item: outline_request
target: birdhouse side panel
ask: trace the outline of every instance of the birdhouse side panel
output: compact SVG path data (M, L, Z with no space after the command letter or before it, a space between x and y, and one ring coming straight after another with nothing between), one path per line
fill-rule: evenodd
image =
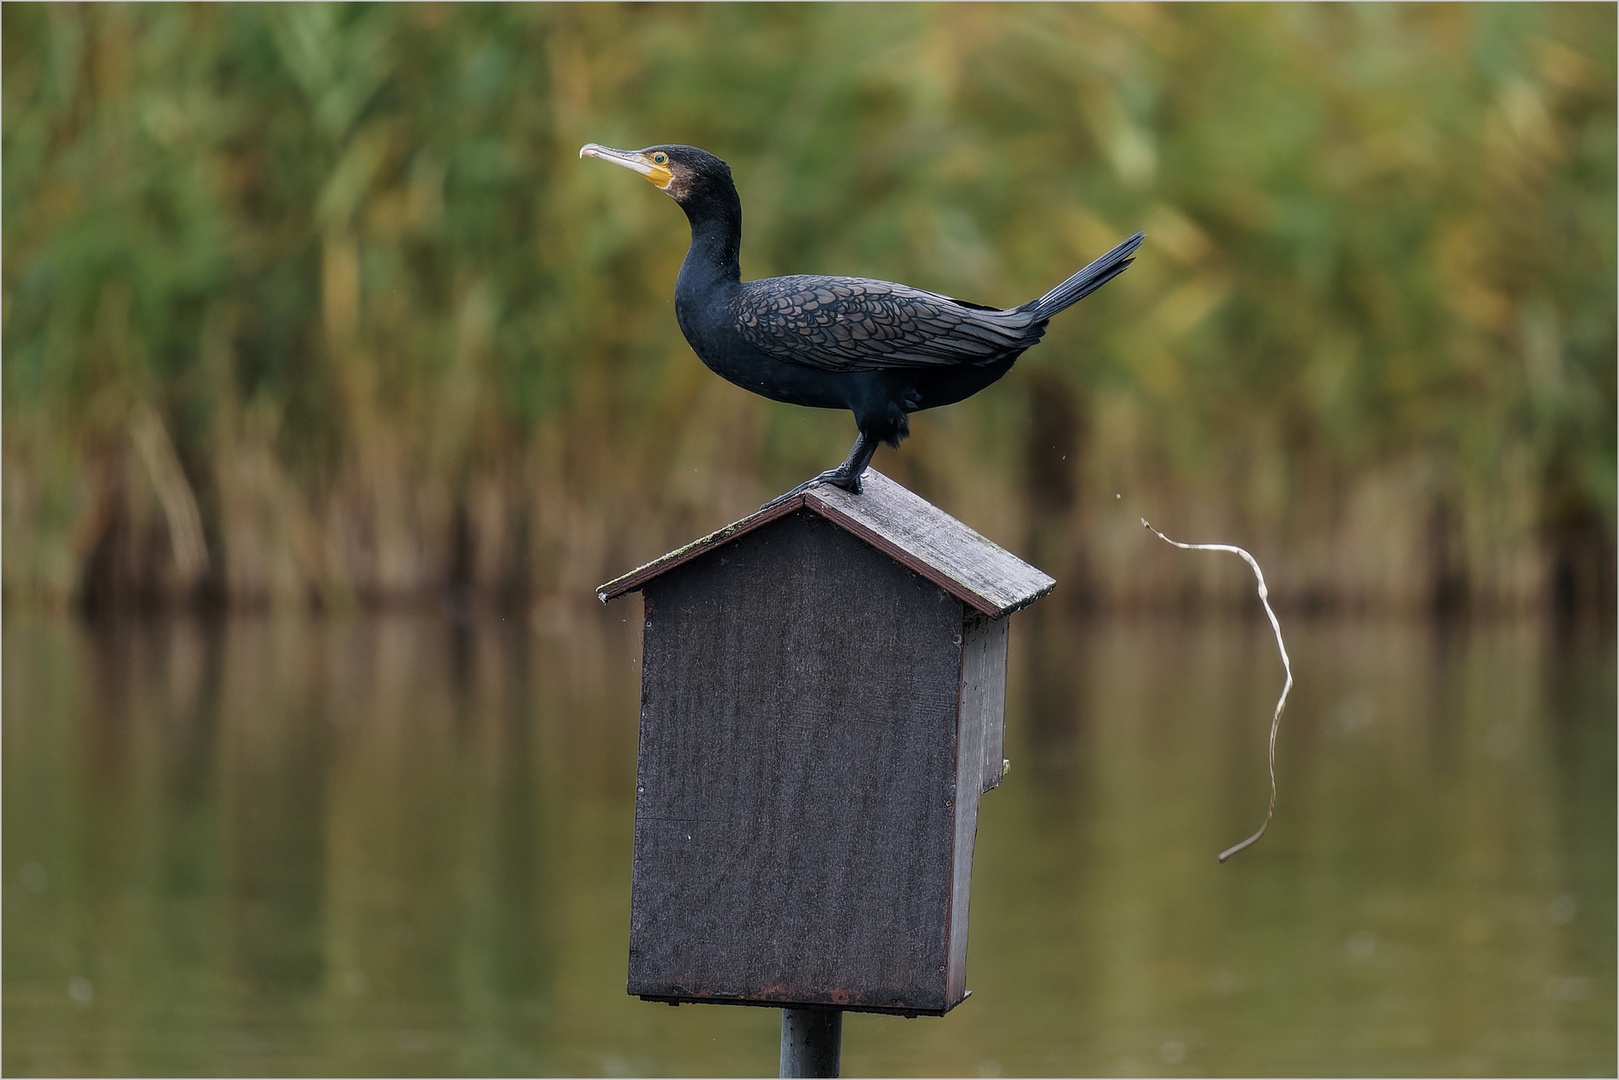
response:
M947 976L955 820L957 714L964 609L961 602L815 514L804 512L785 517L654 580L647 587L631 929L630 993L707 1001L827 1003L859 1008L943 1011L951 1005Z
M999 786L1004 774L1004 723L1010 615L993 619L970 611L967 616L963 662L962 709L964 716L970 712L979 714L982 718L977 724L981 740L981 793Z
M950 940L949 980L950 994L958 999L966 994L965 978L971 877L980 795L998 785L1001 780L1008 629L1010 617L990 618L972 610L965 613L957 767L957 793Z

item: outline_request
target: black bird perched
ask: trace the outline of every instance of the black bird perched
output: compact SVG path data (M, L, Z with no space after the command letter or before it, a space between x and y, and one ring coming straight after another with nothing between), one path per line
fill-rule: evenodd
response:
M854 413L859 433L847 460L773 501L779 501L823 481L858 494L860 478L881 441L895 447L909 434L909 413L959 402L1001 378L1024 351L1040 341L1049 319L1125 270L1145 235L1139 232L1041 297L1012 309L995 309L896 283L849 277L796 275L741 282L740 277L741 204L727 163L702 149L681 145L659 145L632 152L591 144L579 152L634 170L674 199L690 219L693 239L676 281L675 310L680 329L699 358L713 371L737 385L777 401L818 408L847 408Z

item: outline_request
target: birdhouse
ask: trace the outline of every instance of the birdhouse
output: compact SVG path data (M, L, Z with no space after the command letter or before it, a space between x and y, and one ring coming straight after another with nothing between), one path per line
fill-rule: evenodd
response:
M602 602L640 589L645 610L630 932L628 992L650 1000L782 1006L821 1005L859 1011L940 1015L964 1000L970 877L980 796L1000 783L1009 614L1050 592L1056 582L893 481L868 469L860 496L823 483L677 550L600 588Z

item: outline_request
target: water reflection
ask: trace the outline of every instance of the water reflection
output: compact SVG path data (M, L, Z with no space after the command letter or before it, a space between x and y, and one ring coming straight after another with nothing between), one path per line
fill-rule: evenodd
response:
M638 652L634 603L525 625L426 618L174 620L101 624L8 617L4 629L4 1069L9 1073L759 1074L774 1067L776 1015L765 1009L652 1006L624 996ZM1263 623L1066 619L1054 605L1029 611L1014 629L1007 782L983 802L973 900L968 1002L943 1020L850 1017L844 1041L847 1074L1612 1073L1615 1067L1615 677L1612 640L1547 636L1530 624L1442 632L1426 625L1286 622L1299 681L1283 724L1278 820L1260 845L1220 867L1213 855L1255 828L1265 808L1264 735L1281 672Z

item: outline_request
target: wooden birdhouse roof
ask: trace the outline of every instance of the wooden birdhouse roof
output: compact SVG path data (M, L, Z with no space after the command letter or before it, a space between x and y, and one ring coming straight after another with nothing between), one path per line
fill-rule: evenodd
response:
M1013 612L1053 591L1055 580L872 468L862 475L863 493L855 495L829 484L818 484L801 493L673 551L598 588L601 602L638 590L662 574L800 509L813 512L844 529L985 615L997 617Z

